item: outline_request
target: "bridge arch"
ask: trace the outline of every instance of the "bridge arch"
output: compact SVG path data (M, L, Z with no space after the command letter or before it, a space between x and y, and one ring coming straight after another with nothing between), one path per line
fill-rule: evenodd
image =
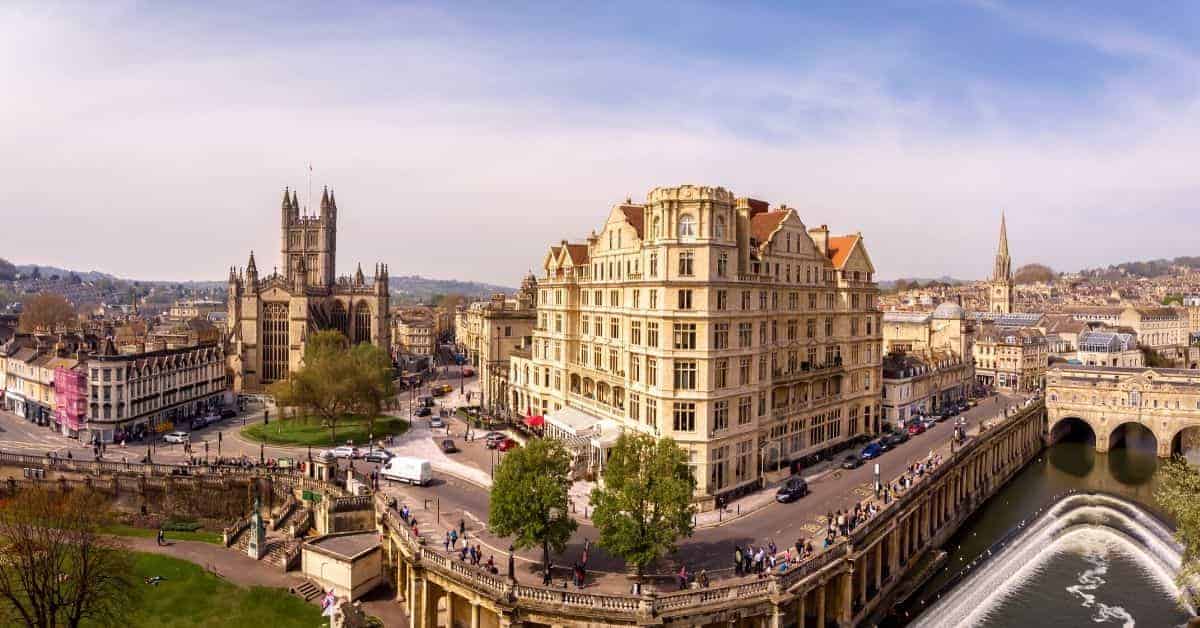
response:
M1170 439L1170 455L1183 457L1194 466L1200 466L1200 425L1180 427Z
M1075 441L1085 441L1097 445L1101 435L1108 435L1104 430L1099 429L1086 418L1068 415L1059 417L1052 422L1049 427L1050 442L1055 443L1066 440Z
M1121 446L1132 449L1147 449L1157 453L1159 449L1159 436L1152 429L1137 421L1126 421L1118 424L1112 428L1107 437L1109 448Z

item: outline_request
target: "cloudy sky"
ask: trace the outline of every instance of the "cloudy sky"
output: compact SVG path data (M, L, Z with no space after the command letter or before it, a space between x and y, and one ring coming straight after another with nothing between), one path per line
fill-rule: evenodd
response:
M806 224L827 224L836 232L863 231L880 275L981 277L990 271L1000 211L1007 213L1015 263L1042 262L1062 270L1142 258L1195 254L1200 214L1200 3L909 1L890 3L595 3L313 3L1 3L0 13L0 255L18 263L40 263L149 279L219 279L256 249L260 268L278 261L278 201L284 185L307 190L307 162L313 163L313 186L332 185L340 202L339 271L387 260L394 273L515 284L554 241L581 238L600 224L611 204L663 184L702 183L798 208Z

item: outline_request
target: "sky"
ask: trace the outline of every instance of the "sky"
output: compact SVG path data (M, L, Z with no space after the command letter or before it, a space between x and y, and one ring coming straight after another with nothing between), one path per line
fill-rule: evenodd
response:
M261 272L278 263L281 189L311 189L332 186L339 204L339 273L387 261L393 276L412 274L517 285L553 243L582 239L601 226L612 204L669 184L721 185L737 194L795 207L804 223L841 233L862 232L880 277L985 277L992 267L1000 214L1006 212L1014 264L1038 262L1063 271L1138 259L1194 255L1200 215L1200 3L909 1L898 2L633 3L265 3L209 2L0 3L0 258L145 279L224 279L230 265L243 265L253 249Z

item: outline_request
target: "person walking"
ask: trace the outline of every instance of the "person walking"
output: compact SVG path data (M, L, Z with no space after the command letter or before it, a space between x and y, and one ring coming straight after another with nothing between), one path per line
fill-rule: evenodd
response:
M734 556L734 564L735 576L742 576L742 550L740 545L735 545Z

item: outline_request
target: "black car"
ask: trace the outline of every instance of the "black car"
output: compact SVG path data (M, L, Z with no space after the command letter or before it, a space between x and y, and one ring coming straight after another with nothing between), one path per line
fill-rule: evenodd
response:
M897 431L886 437L887 442L894 448L899 445L909 440L908 434L902 431Z
M441 443L441 448L443 452L448 454L457 452L458 449L455 443L452 439L444 439Z
M854 469L862 466L863 462L860 456L853 454L849 454L844 457L841 464L843 469Z
M427 407L422 407L417 410L415 414L419 417L430 416L432 412L431 408Z
M220 418L225 419L232 418L236 416L236 411L232 409L223 409L220 413Z
M881 437L875 442L883 452L890 451L893 447L886 437Z
M363 455L363 460L369 462L386 463L393 457L391 453L384 449L373 449Z
M778 490L776 496L776 500L781 503L789 503L805 496L809 493L807 483L802 477L797 476L793 476L786 481Z

